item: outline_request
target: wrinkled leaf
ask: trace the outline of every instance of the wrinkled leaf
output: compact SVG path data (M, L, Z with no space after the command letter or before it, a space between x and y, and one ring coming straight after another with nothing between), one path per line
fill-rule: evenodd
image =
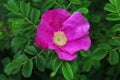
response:
M111 4L107 3L109 4L106 4L105 8L104 6L104 10L115 13L117 13L117 11L115 7Z
M109 13L106 17L106 19L112 21L116 21L120 20L120 16L117 14L113 13Z
M30 77L32 75L33 63L31 60L27 60L24 64L22 68L22 75L27 78L28 77Z
M37 69L40 71L44 71L45 70L46 62L43 56L40 55L35 58Z

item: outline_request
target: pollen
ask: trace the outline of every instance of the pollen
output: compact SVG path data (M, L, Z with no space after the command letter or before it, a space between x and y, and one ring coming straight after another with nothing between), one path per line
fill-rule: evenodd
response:
M54 32L53 42L57 45L61 47L65 45L67 41L66 35L65 35L63 31L57 31L59 32Z

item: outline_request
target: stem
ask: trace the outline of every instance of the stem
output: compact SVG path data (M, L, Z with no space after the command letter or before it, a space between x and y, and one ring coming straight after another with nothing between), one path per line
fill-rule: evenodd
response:
M26 17L25 16L25 20L29 22L31 24L36 28L37 28L35 24Z
M71 5L72 2L70 2L67 7L66 9L68 9Z
M44 51L43 48L37 55L29 59L33 60L34 59Z
M118 49L119 48L115 48L113 49L106 52L109 52L114 51Z
M22 17L31 24L36 28L38 27L33 23L33 22L23 15L22 16L22 13L18 15Z
M57 6L62 8L62 6L55 1L54 2Z

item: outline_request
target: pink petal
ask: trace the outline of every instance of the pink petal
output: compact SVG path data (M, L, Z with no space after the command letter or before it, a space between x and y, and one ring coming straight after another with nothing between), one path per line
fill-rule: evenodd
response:
M36 38L35 39L36 45L42 47L43 49L47 49L49 44L52 42L53 33L51 27L48 25L49 24L43 21L42 20L38 27L37 32Z
M91 40L90 40L89 36L85 36L80 39L73 41L68 42L66 45L61 48L62 50L71 54L75 53L76 51L83 50L88 50L91 44Z
M44 13L42 17L42 20L46 21L52 28L55 32L56 31L60 30L60 27L61 29L63 22L70 16L70 12L69 14L65 9L57 9L55 10L49 10Z
M57 56L58 54L59 59L64 60L71 61L77 57L76 53L70 54L60 50L59 48L57 51L56 49Z
M81 38L82 37L88 34L90 32L88 32L90 24L89 26L89 24L82 15L82 14L78 12L74 12L63 24L63 26L61 30L63 30L65 33L69 41L70 41Z

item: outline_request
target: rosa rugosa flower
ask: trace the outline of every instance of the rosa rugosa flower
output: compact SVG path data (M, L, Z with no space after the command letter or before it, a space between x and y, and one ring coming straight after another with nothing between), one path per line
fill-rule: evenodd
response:
M81 50L86 50L90 47L91 43L91 41L88 35L89 33L89 29L90 25L89 24L85 19L80 12L74 12L71 16L70 13L63 9L57 9L55 10L49 10L45 12L42 16L41 22L40 23L37 29L37 32L35 40L37 46L39 46L43 48L43 49L47 49L48 48L56 51L57 55L58 55L59 59L70 61L76 58L77 56L78 55L74 52Z

